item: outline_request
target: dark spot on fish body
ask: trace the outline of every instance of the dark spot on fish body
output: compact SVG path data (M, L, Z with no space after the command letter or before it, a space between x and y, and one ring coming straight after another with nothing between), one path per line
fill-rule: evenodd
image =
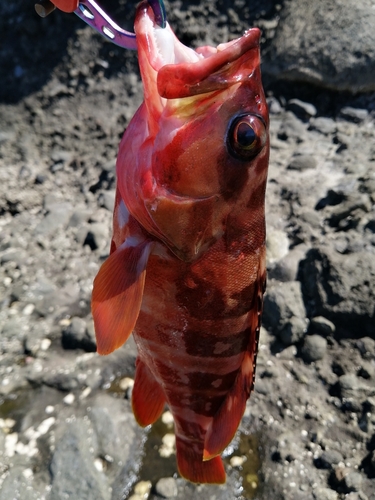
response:
M253 282L251 284L245 287L238 292L231 295L231 298L237 301L237 306L232 309L231 312L234 316L241 316L245 314L249 311L253 309L255 304L254 304L256 296L254 295L255 289Z
M208 332L206 331L197 331L189 330L183 333L182 339L185 345L186 353L190 355L205 358L205 357L226 358L237 355L245 351L246 347L248 344L250 336L250 328L236 333L228 332L226 337L217 335L217 331ZM204 360L202 360L202 364L204 365Z
M220 193L225 200L229 200L240 196L240 195L247 184L248 178L248 167L250 167L250 162L246 162L246 166L244 169L244 162L233 158L225 150L217 160L217 167L220 189Z
M192 411L200 415L207 417L211 417L215 415L222 404L226 396L227 392L219 391L215 391L216 393L219 392L219 394L212 393L212 394L206 396L198 393L191 392L186 402L186 406Z
M211 320L226 316L225 312L226 308L226 303L223 291L215 286L207 280L199 277L190 271L186 274L182 284L181 282L176 295L176 300L179 305L187 310L192 317L203 320ZM194 288L190 287L193 282L194 284ZM186 282L188 282L190 286L186 286Z

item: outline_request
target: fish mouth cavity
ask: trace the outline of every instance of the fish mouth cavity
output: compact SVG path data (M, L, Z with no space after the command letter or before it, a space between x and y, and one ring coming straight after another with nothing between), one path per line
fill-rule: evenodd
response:
M172 30L168 22L166 23L166 27L162 28L155 22L153 13L151 8L146 8L141 22L140 29L140 33L146 36L148 43L148 59L155 71L159 71L161 67L171 64L188 63L194 63L203 59L203 56L180 42Z

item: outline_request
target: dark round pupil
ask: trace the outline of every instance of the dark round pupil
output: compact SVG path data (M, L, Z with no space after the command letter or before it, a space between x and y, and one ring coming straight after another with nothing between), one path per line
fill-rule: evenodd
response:
M249 124L245 122L242 122L238 125L237 130L237 142L240 146L244 147L248 147L252 145L256 138L256 135L253 129Z

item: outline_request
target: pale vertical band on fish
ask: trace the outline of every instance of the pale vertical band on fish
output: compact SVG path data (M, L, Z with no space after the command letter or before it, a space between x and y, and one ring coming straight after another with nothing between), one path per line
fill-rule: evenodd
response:
M107 354L121 346L133 331L138 353L132 401L135 416L141 425L149 425L159 417L166 402L174 416L178 467L182 476L193 482L206 483L224 483L225 469L219 455L232 439L244 413L246 402L253 388L265 281L265 226L264 203L269 151L268 112L260 76L259 29L250 29L239 39L213 47L202 47L194 51L180 43L167 23L165 29L158 26L152 10L146 1L137 8L135 27L144 92L144 101L127 128L121 143L117 163L117 189L110 256L100 269L94 283L92 306L99 354Z

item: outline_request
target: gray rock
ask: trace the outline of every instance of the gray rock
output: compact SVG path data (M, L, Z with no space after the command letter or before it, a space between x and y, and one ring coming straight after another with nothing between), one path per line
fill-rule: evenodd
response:
M24 250L20 248L14 248L10 247L12 248L8 248L3 252L1 253L0 258L0 264L5 264L9 262L13 262L17 264L17 265L21 265L26 263L28 256L27 252Z
M317 117L315 118L311 118L309 123L309 127L311 130L315 130L323 134L323 135L327 135L332 134L336 132L337 128L336 122L331 118L325 117Z
M350 373L341 376L338 381L340 392L341 397L347 399L354 398L358 395L359 381L355 374Z
M104 191L98 195L98 203L99 207L103 207L112 212L114 208L115 198L116 193L115 190L111 190L113 191Z
M317 167L317 162L315 158L313 156L309 155L305 155L301 154L293 157L287 168L290 170L294 170L301 171L309 169L313 169Z
M280 339L287 346L300 341L303 337L308 327L308 321L306 317L299 283L294 281L282 283L272 282L269 283L267 295L265 295L263 319L265 326L271 328Z
M302 340L306 333L308 324L305 318L297 317L292 317L286 324L279 333L279 337L282 342L285 346L290 346L297 343Z
M300 275L302 282L302 288L305 300L309 303L310 315L315 316L324 316L335 324L346 330L351 328L365 335L372 336L375 328L375 313L373 305L375 301L375 258L370 252L359 252L348 255L341 255L327 248L319 250L314 249L307 252L306 259L300 263Z
M351 471L344 477L343 484L345 489L347 493L360 491L363 479L362 475L359 472Z
M370 337L365 337L357 341L357 346L362 356L365 360L368 360L375 359L375 339L374 339Z
M367 383L363 379L359 378L353 373L349 373L341 376L338 381L338 388L342 399L353 400L359 404L359 402L364 402L367 397L373 397L375 394L375 390L371 383Z
M288 237L285 231L278 230L274 229L270 229L267 233L266 246L267 244L267 261L270 265L280 260L288 254L290 245Z
M27 479L24 474L26 468L27 468L26 464L23 466L16 466L11 468L0 488L0 500L40 500L41 496L41 492L37 491L33 488L32 473L30 479Z
M339 497L337 492L329 488L319 487L314 490L313 491L314 496L314 500L338 500Z
M99 393L92 401L88 415L96 434L98 442L98 453L111 463L115 464L129 465L136 460L137 454L141 454L141 448L137 449L136 441L140 442L143 432L136 422L133 415L129 401L115 398L105 393Z
M269 278L284 282L297 280L298 270L300 261L304 259L306 252L306 245L298 245L292 249L283 257L281 259L269 264L268 267L268 274Z
M319 468L326 469L331 469L334 467L333 466L337 465L341 462L343 462L343 458L342 454L338 451L334 450L326 450L314 461L315 465Z
M367 110L368 109L363 109L355 108L348 106L346 106L340 110L340 115L344 118L355 123L360 123L364 121L368 118L369 114Z
M291 112L287 111L285 114L278 133L278 138L282 140L292 140L298 143L304 142L306 130L306 125L300 120Z
M74 210L74 212L72 213L68 223L69 228L70 227L79 227L83 225L87 220L88 218L88 213L82 210Z
M370 0L362 0L348 6L347 0L318 0L314 2L307 0L289 0L284 3L275 36L263 56L263 74L287 80L307 82L341 91L361 92L375 90L375 33L373 29L375 22L375 13Z
M62 344L65 349L74 349L81 348L88 352L96 352L96 344L93 338L88 332L86 322L81 318L77 317L73 317L70 324L63 330L62 335Z
M347 493L345 496L345 500L369 500L369 498L366 494L361 491L359 492L355 492ZM373 498L375 497L371 497L371 500L375 499Z
M290 318L294 317L305 318L305 310L302 298L300 282L295 281L282 283L274 282L269 282L266 295L265 295L263 320L265 325L270 325L273 329L281 330L289 320Z
M276 115L281 113L283 109L279 101L274 97L269 97L268 99L267 97L267 102L269 109L270 114L274 114Z
M62 438L57 442L50 466L52 481L50 500L76 499L83 500L109 500L111 497L109 487L103 474L98 471L94 464L95 456L95 451L97 447L94 436L90 433L88 424L82 419L78 419L69 424Z
M312 362L320 360L325 356L327 348L327 340L319 335L309 335L305 337L303 345L301 349L301 353L304 360L308 362Z
M326 318L322 316L318 316L313 318L310 320L310 329L312 333L318 333L327 336L332 335L335 331L336 329L334 323L333 323Z
M91 250L102 249L109 245L108 237L109 233L109 229L107 225L103 223L98 222L90 224L84 243L84 245L88 245L91 249Z
M158 495L163 498L173 498L177 497L178 490L176 481L175 479L170 477L171 478L162 478L157 482L155 486L155 490Z
M317 114L316 108L313 104L307 103L295 98L288 101L286 108L287 110L291 111L299 118L306 121Z
M49 209L45 216L37 226L35 227L34 232L34 236L42 236L46 237L56 232L55 231L67 225L69 221L73 208L71 204L67 202L61 202L59 203L49 204Z

